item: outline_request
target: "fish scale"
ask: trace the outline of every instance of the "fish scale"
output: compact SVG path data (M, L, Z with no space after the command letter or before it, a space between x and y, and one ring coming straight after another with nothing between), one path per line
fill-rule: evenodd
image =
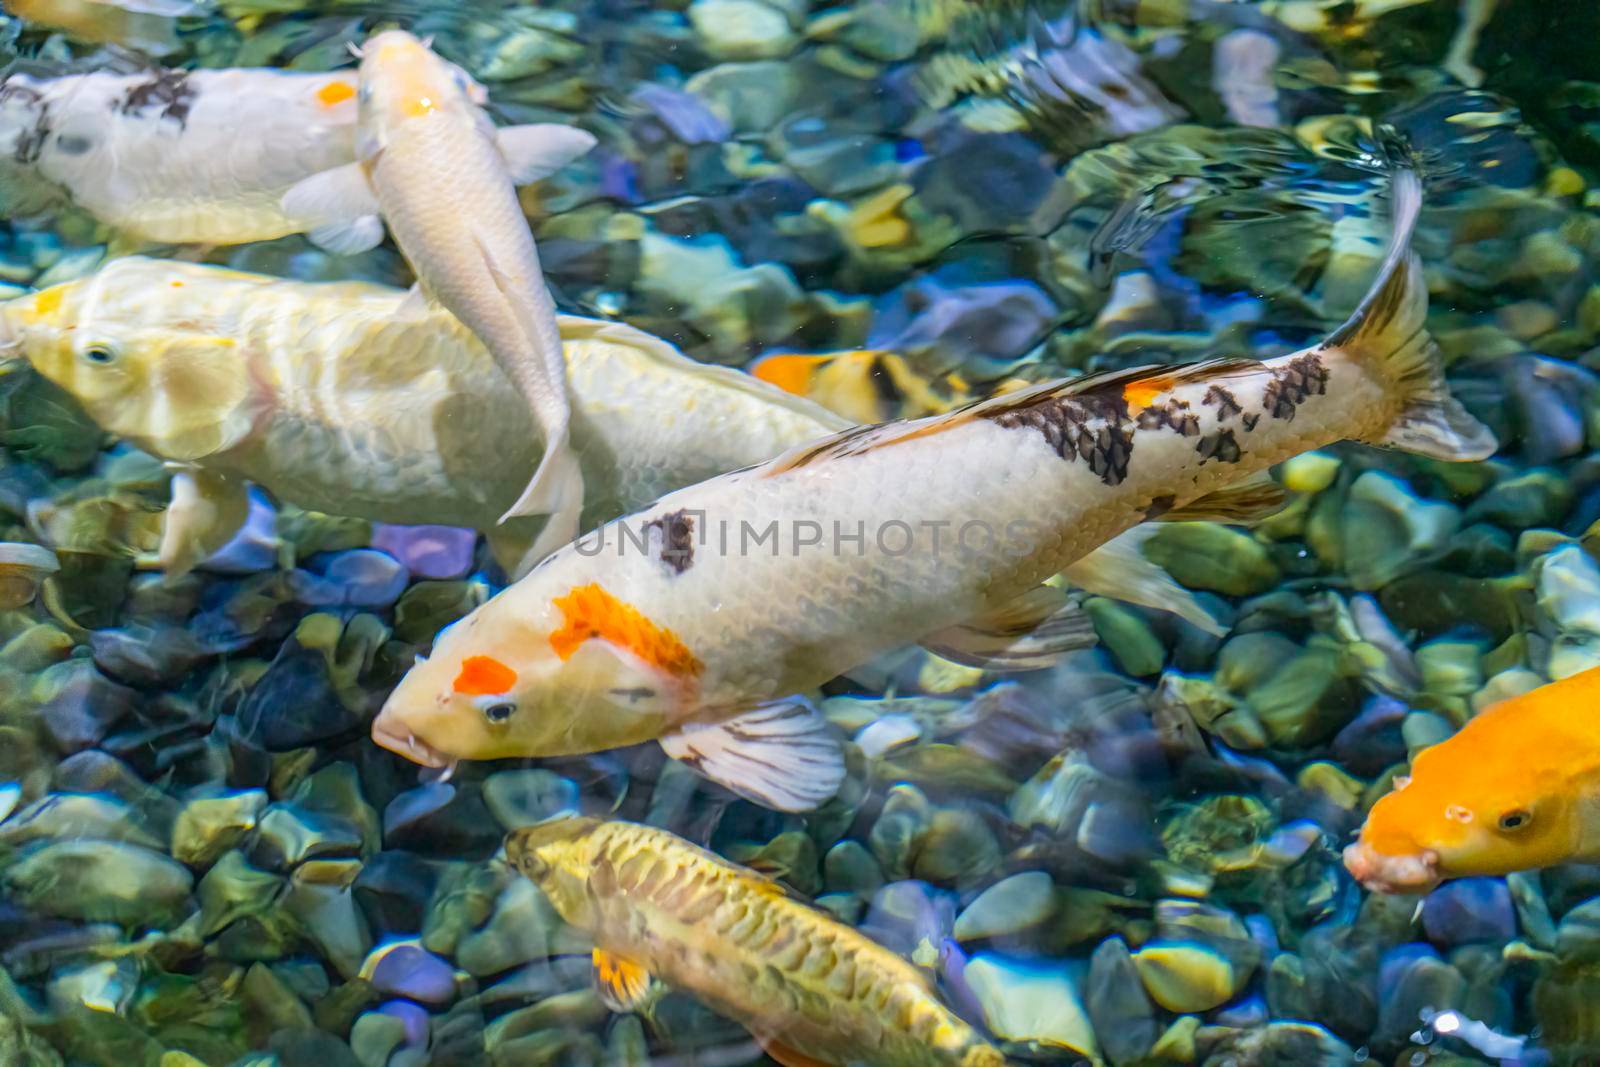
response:
M636 824L573 818L515 833L506 842L510 862L536 881L566 920L591 932L598 947L638 963L670 985L687 990L751 1028L756 1035L829 1063L865 1062L878 1067L1003 1067L1004 1057L936 998L924 974L880 945L815 908L787 895L776 883L730 863L663 830Z

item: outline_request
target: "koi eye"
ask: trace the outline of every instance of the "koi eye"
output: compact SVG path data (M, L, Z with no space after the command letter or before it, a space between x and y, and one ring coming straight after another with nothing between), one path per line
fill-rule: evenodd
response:
M483 708L483 714L490 723L498 724L506 722L516 712L516 706L513 702L500 701L488 705Z
M1502 815L1498 822L1499 828L1504 831L1515 831L1523 829L1531 822L1532 816L1530 812L1523 810L1513 810Z
M108 346L100 344L95 344L85 348L82 354L84 359L89 362L100 365L106 365L114 362L116 355L115 351Z

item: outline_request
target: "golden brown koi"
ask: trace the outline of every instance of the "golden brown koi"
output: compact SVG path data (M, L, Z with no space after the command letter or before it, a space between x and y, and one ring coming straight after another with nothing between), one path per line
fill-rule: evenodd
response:
M1004 1067L1002 1054L938 1000L927 977L904 959L815 907L790 897L776 882L727 861L664 830L628 822L565 818L516 831L505 844L510 863L538 885L565 920L593 935L596 978L606 1002L616 1010L631 1010L647 997L652 976L692 994L748 1028L773 1058L786 1067L861 1064L877 1067Z

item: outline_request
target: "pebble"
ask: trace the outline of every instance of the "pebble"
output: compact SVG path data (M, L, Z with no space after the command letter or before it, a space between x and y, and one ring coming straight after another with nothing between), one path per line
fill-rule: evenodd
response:
M1423 926L1430 940L1443 947L1479 942L1506 943L1516 937L1517 927L1511 892L1503 878L1463 878L1448 882L1429 893L1423 902L1422 913Z
M1204 1012L1223 1004L1237 994L1240 981L1236 969L1226 956L1202 945L1177 941L1155 941L1146 944L1133 954L1133 963L1150 997L1167 1010L1179 1013Z
M716 60L746 60L769 59L785 55L796 45L797 37L784 12L759 0L694 0L688 11L689 20L702 47Z
M456 996L456 983L453 970L443 959L415 945L401 943L379 947L360 968L373 987L380 992L434 1005L446 1004Z
M969 959L964 968L964 980L983 1011L983 1021L988 1030L1001 1040L1032 1044L1042 1049L1097 1058L1099 1053L1095 1033L1071 976L1061 964L1027 961L984 952Z
M952 935L961 943L1018 934L1047 921L1054 913L1056 905L1054 885L1049 875L1042 871L1030 871L1007 877L987 888L962 911L955 921Z
M472 569L477 538L476 531L438 525L398 526L378 523L373 526L372 548L391 556L402 563L414 579L449 580L462 578Z

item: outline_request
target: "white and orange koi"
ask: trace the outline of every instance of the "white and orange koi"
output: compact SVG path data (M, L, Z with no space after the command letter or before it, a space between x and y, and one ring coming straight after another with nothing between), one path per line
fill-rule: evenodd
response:
M546 176L592 148L596 140L585 131L562 125L529 125L497 129L480 107L484 92L462 71L408 33L393 29L366 42L360 66L358 162L308 179L284 196L287 212L319 220L313 238L343 251L368 246L381 239L384 221L416 272L421 293L451 311L476 334L523 397L541 431L545 450L525 490L503 516L550 515L538 546L548 552L575 536L583 501L583 473L569 442L570 410L555 305L545 285L535 244L514 186Z
M536 883L565 920L593 936L595 978L603 1000L616 1011L636 1010L650 996L653 979L691 993L748 1028L774 1060L789 1067L859 1064L874 1067L1005 1067L1005 1056L937 998L927 976L903 959L820 909L793 898L769 878L731 863L664 830L627 822L565 817L513 832L505 843L508 862Z
M136 74L90 73L38 79L16 72L0 83L0 188L8 213L31 212L64 198L132 240L165 243L231 244L279 238L304 227L280 206L284 193L301 179L354 160L358 86L353 72L309 73L243 68L219 70L158 70Z
M844 773L840 746L802 694L886 651L913 641L994 669L1037 669L1085 642L1088 627L1049 578L1146 519L1190 508L1208 513L1258 492L1249 477L1304 451L1349 438L1452 460L1482 459L1496 450L1493 436L1448 395L1435 346L1425 329L1426 289L1409 243L1422 199L1416 174L1400 170L1393 182L1395 232L1376 283L1349 320L1322 343L1284 357L1126 370L1034 386L927 419L851 429L765 463L687 488L564 549L439 636L431 656L404 676L372 727L376 741L423 763L580 753L658 739L669 753L747 797L782 809L805 810L830 796Z

